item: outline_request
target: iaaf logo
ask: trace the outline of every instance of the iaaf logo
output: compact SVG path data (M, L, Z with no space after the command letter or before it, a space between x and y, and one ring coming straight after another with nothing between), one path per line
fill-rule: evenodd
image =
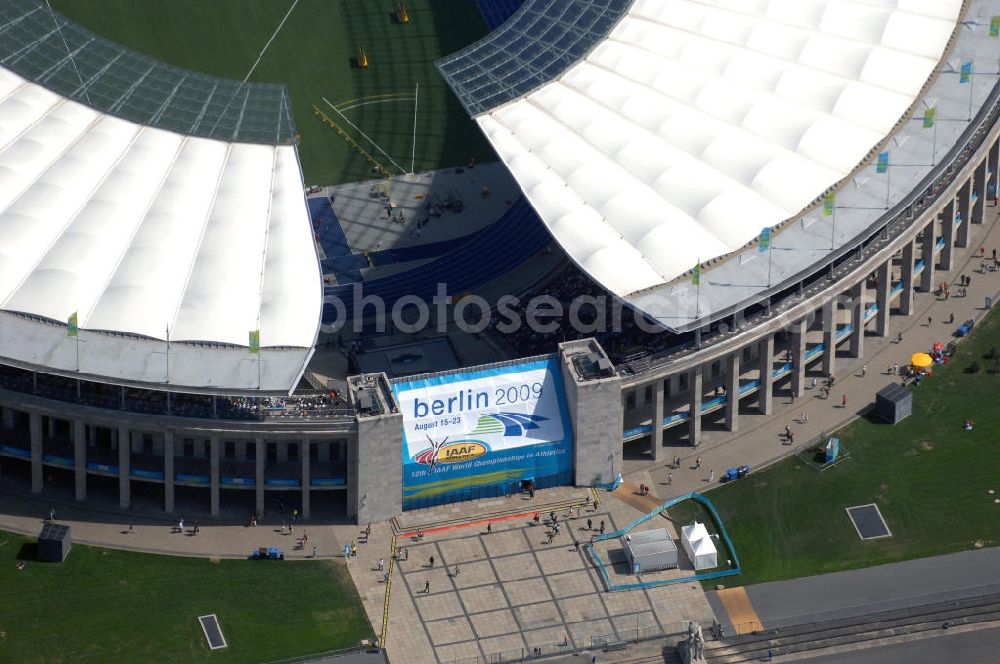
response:
M472 460L485 454L490 450L485 443L475 440L461 440L447 445L448 437L436 442L428 436L431 448L421 452L414 457L415 462L430 466L431 470L438 463L454 463Z

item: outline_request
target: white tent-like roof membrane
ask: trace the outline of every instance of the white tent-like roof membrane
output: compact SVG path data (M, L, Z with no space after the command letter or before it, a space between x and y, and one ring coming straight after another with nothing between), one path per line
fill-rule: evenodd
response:
M621 298L672 281L698 264L737 251L768 228L795 217L868 159L904 117L934 73L960 18L962 0L636 0L605 38L555 80L475 118L556 239L589 276Z
M185 135L124 120L65 98L0 67L0 325L0 356L43 367L131 381L233 389L289 390L301 372L319 326L321 283L295 146L240 143ZM248 353L250 331L259 330L261 347L276 349L263 360ZM80 338L67 340L67 322L76 313ZM24 325L36 317L46 320L29 332Z

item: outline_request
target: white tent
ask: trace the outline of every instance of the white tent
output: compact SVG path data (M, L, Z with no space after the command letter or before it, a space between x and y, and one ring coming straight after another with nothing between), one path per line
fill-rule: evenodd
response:
M711 537L703 524L696 521L689 525L682 527L682 545L689 558L693 563L695 570L711 569L717 566L717 550Z

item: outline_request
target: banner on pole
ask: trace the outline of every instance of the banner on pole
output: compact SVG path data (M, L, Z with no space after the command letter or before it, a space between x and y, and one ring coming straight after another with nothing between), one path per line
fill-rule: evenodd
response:
M824 196L823 209L823 216L832 216L834 211L835 193L833 192L829 192Z
M69 317L67 323L67 337L78 337L78 312L73 312Z
M771 227L764 227L759 236L759 251L763 252L767 251L770 247L771 241Z
M930 107L925 110L923 118L923 128L931 128L934 126L936 118L936 107Z
M971 79L973 70L973 61L970 60L962 62L960 72L960 84L970 83Z
M991 37L995 37L1000 36L1000 16L995 16L991 18L989 33Z
M700 262L694 266L692 274L691 281L692 285L700 285L700 270L701 272Z
M889 151L884 151L879 153L877 161L876 170L877 174L882 174L887 172L889 167Z
M249 332L249 353L259 353L260 347L260 330L253 330Z

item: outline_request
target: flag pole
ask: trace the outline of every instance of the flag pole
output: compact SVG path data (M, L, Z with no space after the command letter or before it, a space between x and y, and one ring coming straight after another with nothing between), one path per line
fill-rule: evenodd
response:
M769 237L768 254L768 274L767 285L769 289L772 284L772 262L773 242L773 238Z

